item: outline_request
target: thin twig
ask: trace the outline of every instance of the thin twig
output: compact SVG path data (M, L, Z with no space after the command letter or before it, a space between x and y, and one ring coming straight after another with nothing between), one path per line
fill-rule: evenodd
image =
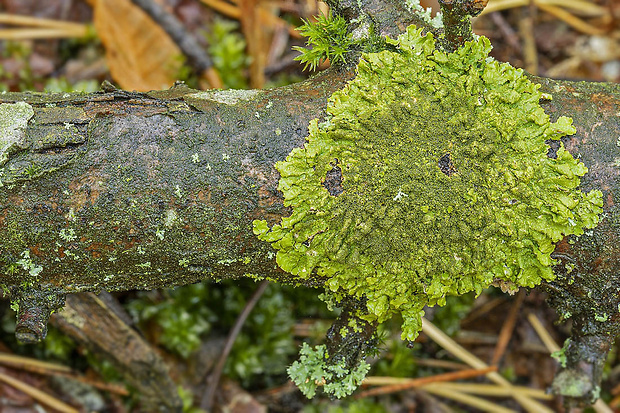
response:
M219 76L215 76L213 70L213 61L207 53L199 44L193 35L187 31L181 22L173 15L169 13L162 7L153 0L132 0L130 1L150 16L171 38L187 58L190 65L199 76L206 77L213 88L221 88L222 86Z
M71 380L82 382L99 389L125 396L129 394L128 390L124 387L116 384L106 383L91 379L81 375L67 366L16 355L5 353L0 353L0 364L16 369L46 376L59 376L67 378Z
M498 369L494 366L481 369L472 369L446 373L432 376L413 379L409 379L402 383L388 385L360 392L355 398L362 398L393 393L438 382L452 381L480 376L497 370Z
M269 284L268 280L263 280L248 301L236 321L227 338L224 348L214 369L208 380L208 386L203 396L200 404L200 408L206 411L211 411L214 397L222 373L227 359L235 341L240 332L243 325Z
M479 307L473 309L461 322L462 325L468 324L490 312L496 307L500 305L505 301L503 298L497 297L483 304Z
M521 51L521 47L518 36L512 27L508 23L504 18L501 13L495 12L490 14L491 18L510 46L516 51Z
M513 333L519 311L524 299L524 290L522 289L518 294L502 327L499 336L493 355L490 365L497 365L503 356Z

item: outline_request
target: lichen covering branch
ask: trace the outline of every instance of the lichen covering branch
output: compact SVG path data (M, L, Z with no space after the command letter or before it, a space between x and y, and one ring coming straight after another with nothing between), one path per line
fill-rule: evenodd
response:
M553 124L540 106L541 92L520 70L489 58L490 42L484 37L467 43L452 54L437 50L433 36L413 27L391 43L399 50L365 54L357 67L357 78L330 98L327 119L311 123L307 145L293 150L286 160L275 165L281 174L279 187L293 213L271 229L265 221L254 221L254 233L277 249L277 264L284 270L302 278L319 277L335 297L353 296L366 300L366 309L359 314L364 320L382 322L397 312L404 316L402 339L414 340L419 332L424 305L444 304L447 296L481 291L495 281L514 286L532 287L554 277L550 255L556 242L570 234L580 235L597 224L603 197L599 191L584 193L578 189L580 178L588 171L585 165L572 157L562 146L552 155L546 141L574 133L570 118L562 117Z

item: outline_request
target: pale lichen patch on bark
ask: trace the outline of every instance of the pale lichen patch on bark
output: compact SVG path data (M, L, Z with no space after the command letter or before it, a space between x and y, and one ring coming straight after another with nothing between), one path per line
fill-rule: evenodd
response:
M0 104L0 167L7 162L11 152L23 145L25 140L25 131L29 120L33 117L34 113L32 106L24 102L17 102L12 104Z
M257 89L253 90L238 90L230 89L232 90L220 91L205 91L194 93L190 95L184 96L184 100L201 99L210 100L225 104L232 105L239 103L241 101L248 101L253 99L263 91Z

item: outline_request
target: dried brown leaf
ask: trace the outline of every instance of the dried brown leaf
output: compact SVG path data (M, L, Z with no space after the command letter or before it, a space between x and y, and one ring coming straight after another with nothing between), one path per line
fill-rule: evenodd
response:
M179 49L164 31L145 13L129 0L98 0L95 5L94 12L94 24L101 40L106 50L106 59L113 78L123 89L142 91L161 89L170 87L178 77L182 63L182 55Z

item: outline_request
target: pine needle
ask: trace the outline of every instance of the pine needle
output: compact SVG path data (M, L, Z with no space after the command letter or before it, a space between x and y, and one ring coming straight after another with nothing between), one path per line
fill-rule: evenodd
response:
M465 349L457 343L426 319L422 317L422 331L435 342L453 355L472 367L478 369L483 369L488 367L484 362ZM551 409L528 397L518 394L514 394L515 400L527 411L531 413L554 413ZM512 388L512 384L496 372L491 372L486 375L490 380L503 387Z
M34 387L15 378L0 372L0 381L28 395L38 402L59 411L66 413L79 413L79 410Z

